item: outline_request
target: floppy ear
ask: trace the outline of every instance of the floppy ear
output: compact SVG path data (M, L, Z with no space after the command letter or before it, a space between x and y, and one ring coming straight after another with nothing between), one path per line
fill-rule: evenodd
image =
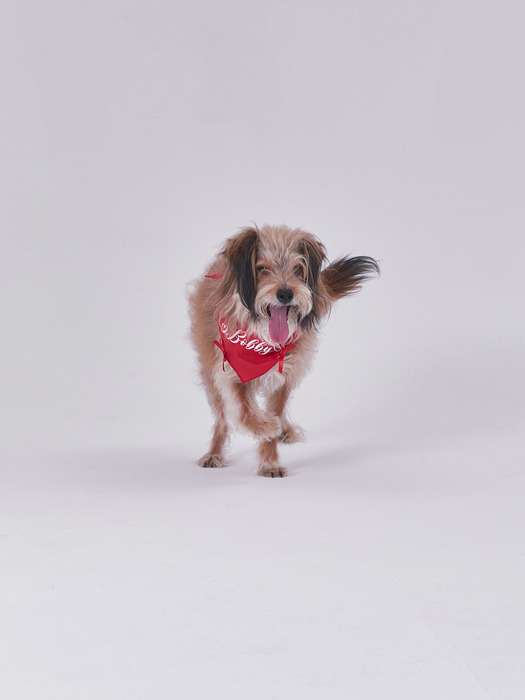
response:
M255 267L258 239L258 231L254 228L245 228L238 234L228 240L222 252L226 259L229 274L231 281L236 287L243 305L250 311L252 318L256 316L254 307L256 294Z
M299 246L299 251L306 263L306 276L305 280L312 292L312 309L310 313L302 319L301 324L302 329L306 331L316 324L322 314L321 311L322 305L319 293L319 283L322 265L326 258L326 250L323 244L314 236L309 234L302 239Z
M360 256L351 258L345 257L339 258L322 271L321 276L321 280L324 290L332 303L346 296L358 291L361 287L362 283L369 279L374 275L380 273L379 265L373 258L366 256Z

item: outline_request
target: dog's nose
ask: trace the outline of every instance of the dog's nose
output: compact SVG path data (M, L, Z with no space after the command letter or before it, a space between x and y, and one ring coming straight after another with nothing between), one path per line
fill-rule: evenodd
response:
M281 304L288 305L290 304L294 296L292 290L289 288L283 287L278 290L276 294L277 299Z

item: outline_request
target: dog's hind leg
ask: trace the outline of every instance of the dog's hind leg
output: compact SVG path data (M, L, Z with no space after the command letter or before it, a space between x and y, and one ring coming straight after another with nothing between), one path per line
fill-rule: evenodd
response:
M226 416L224 400L214 383L212 377L203 373L203 381L206 391L209 403L215 416L215 421L212 439L209 451L200 459L198 463L201 467L210 468L222 467L225 463L224 458L224 448L229 436L229 426Z

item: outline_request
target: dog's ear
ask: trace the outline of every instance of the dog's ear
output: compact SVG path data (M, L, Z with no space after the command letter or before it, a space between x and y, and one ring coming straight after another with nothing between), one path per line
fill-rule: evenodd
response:
M259 235L257 229L249 227L244 229L239 233L228 240L222 252L226 259L231 281L236 287L243 305L249 310L253 317L255 317L256 275L255 268Z
M376 274L380 274L379 264L372 258L367 256L351 257L343 257L336 260L323 270L320 277L324 293L327 295L332 303L359 290L364 282Z
M299 251L304 259L306 266L306 275L305 280L312 292L312 309L310 313L302 319L301 324L302 329L306 331L315 326L322 314L323 303L319 291L319 284L322 265L326 259L326 250L324 246L315 236L309 234L300 241L299 247Z

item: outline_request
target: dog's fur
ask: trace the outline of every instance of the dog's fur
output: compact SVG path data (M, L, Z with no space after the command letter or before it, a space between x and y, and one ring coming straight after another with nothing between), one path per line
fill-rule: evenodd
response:
M282 478L287 470L280 464L277 447L279 443L292 443L303 439L302 430L290 422L286 414L286 405L291 393L309 369L317 344L319 322L328 314L334 302L358 290L364 281L379 271L378 263L370 257L343 257L326 266L326 249L315 236L300 229L266 226L245 228L226 242L222 250L206 270L207 275L223 273L219 280L203 277L195 282L189 297L192 339L199 358L201 377L216 421L209 451L198 461L201 467L221 467L225 462L224 452L232 421L258 438L259 475ZM243 384L228 364L223 365L223 355L214 343L218 336L217 318L220 312L232 326L241 328L274 346L269 329L270 309L285 305L275 295L284 289L294 294L291 303L286 297L289 336L285 344L290 343L296 333L295 347L286 354L282 375L277 365L264 375ZM266 399L264 410L257 403L257 394Z

